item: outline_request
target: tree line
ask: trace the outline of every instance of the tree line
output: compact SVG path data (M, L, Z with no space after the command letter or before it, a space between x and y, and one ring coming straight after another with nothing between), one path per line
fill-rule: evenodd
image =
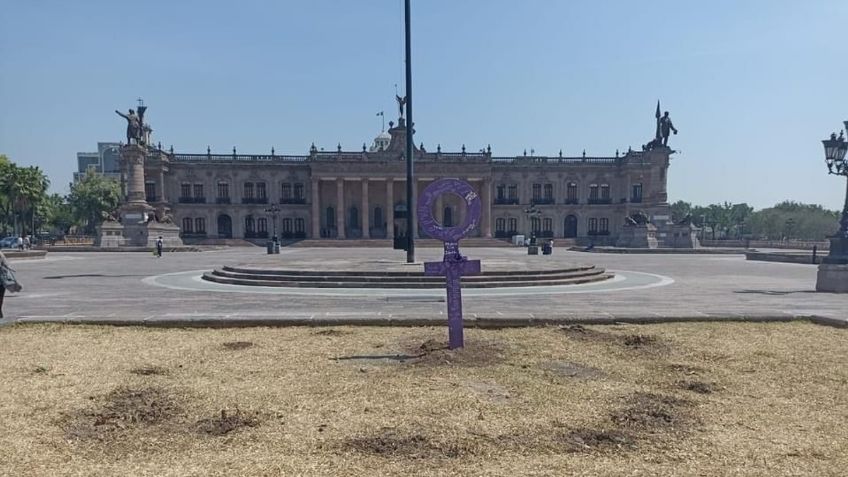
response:
M70 233L93 234L106 215L116 210L120 202L120 186L118 182L90 171L78 182L72 184L69 195L51 194L46 193L51 182L38 166L18 166L5 155L0 156L0 231L3 236L12 235L39 235L44 234L61 237Z
M672 218L676 223L682 220L689 215L693 223L699 227L705 227L705 238L728 239L740 239L747 238L761 240L823 240L836 232L839 227L840 212L825 209L820 205L801 203L787 200L779 203L772 207L757 210L745 203L735 204L727 202L705 206L693 206L690 202L680 201L671 204Z

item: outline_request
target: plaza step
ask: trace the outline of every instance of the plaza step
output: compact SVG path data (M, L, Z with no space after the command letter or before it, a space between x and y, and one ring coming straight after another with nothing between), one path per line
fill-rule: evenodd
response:
M402 289L425 288L443 288L445 278L438 276L425 276L422 271L399 272L395 271L314 271L271 269L255 269L226 266L203 274L203 280L225 284L256 286L327 288L383 288ZM602 269L590 265L551 270L525 271L527 270L483 272L479 275L462 277L463 287L471 288L522 287L562 285L572 285L606 280L614 276Z
M290 243L289 247L313 247L317 248L326 247L363 247L386 248L390 249L394 246L392 239L307 239ZM461 240L460 247L510 247L512 246L508 241L500 239L475 237ZM415 239L415 246L421 248L440 248L444 245L442 241L434 239Z

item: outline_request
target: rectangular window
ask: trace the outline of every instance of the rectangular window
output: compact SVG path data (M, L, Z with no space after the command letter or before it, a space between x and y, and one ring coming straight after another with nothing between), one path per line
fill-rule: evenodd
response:
M267 219L265 218L258 218L257 221L257 231L260 233L267 232Z
M600 193L601 199L606 200L610 199L610 186L607 184L602 184L600 188Z
M259 199L266 199L267 196L266 191L266 184L263 182L259 182L255 184L256 190L256 197Z
M507 221L503 218L497 218L496 221L496 231L499 232L505 232L506 222Z
M543 231L547 232L551 232L552 230L552 218L544 218L543 221Z
M298 200L303 200L305 197L304 188L304 184L300 183L296 183L294 186L294 198Z
M180 193L180 197L182 198L186 198L191 197L191 184L187 183L183 183L181 184Z
M541 232L541 220L537 217L532 217L531 220L531 228L532 232L537 233Z
M534 201L539 200L542 198L542 185L537 183L533 183L535 184L532 184L532 198Z
M496 188L496 198L499 200L504 200L506 197L506 188L503 184L499 184Z
M508 232L516 232L518 227L517 226L517 219L515 218L509 218L508 221Z
M197 233L206 233L205 223L205 219L203 218L196 218L195 221L195 229Z
M182 232L185 234L189 234L193 233L193 223L192 219L187 217L182 220Z
M606 218L601 218L600 221L600 232L601 234L605 234L609 233L609 220Z
M637 202L637 203L642 201L642 183L632 184L631 202Z
M156 184L153 182L145 182L145 192L146 200L150 202L156 202Z
M508 188L508 198L511 199L517 200L518 198L518 189L517 185L509 185Z
M576 203L578 200L578 188L576 183L572 182L567 185L567 189L566 200L572 203Z
M292 196L292 191L291 184L287 183L283 183L281 187L281 198L284 199L290 199Z
M251 182L246 182L244 185L244 198L249 199L253 199L254 197L254 184Z
M295 233L300 234L306 233L305 232L305 220L302 218L296 218L295 221Z
M226 182L219 182L217 185L217 196L220 198L229 198L229 184Z
M285 234L290 234L292 231L292 219L290 218L284 218L282 222L282 232Z
M204 195L203 184L194 184L193 187L194 197L197 198L204 198Z
M553 185L551 184L545 184L544 187L544 199L548 201L553 201Z
M596 235L598 231L598 220L595 218L590 218L588 221L588 231L589 235Z
M591 184L589 188L589 199L592 200L597 200L599 197L599 189L597 184Z

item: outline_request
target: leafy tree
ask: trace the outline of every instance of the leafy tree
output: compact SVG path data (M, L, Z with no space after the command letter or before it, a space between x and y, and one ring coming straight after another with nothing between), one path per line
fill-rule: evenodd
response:
M670 205L672 220L677 223L691 213L692 206L691 203L680 200Z
M75 222L88 234L93 234L96 228L102 221L105 215L114 211L120 203L120 187L117 182L89 170L80 181L72 185L68 200Z
M831 235L838 229L839 213L825 209L821 205L806 204L790 201L784 201L770 208L763 209L752 214L751 219L751 230L754 237L771 240L792 239L813 240L821 240Z
M2 202L0 202L0 209L2 209L4 232L10 225L14 231L21 234L32 233L36 215L36 209L38 205L45 197L49 182L45 174L38 166L19 167L13 163L5 156L0 156L0 193L2 193Z
M39 225L49 228L52 232L62 236L68 233L71 226L74 225L74 219L71 207L65 197L55 193L46 197L39 205L37 213L37 217L41 219Z

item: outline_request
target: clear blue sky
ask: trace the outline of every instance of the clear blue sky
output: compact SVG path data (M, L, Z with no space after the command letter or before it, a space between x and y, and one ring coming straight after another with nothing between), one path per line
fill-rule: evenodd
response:
M726 200L764 207L787 198L841 209L845 180L826 174L820 141L848 118L848 1L804 0L617 1L413 0L414 111L418 142L457 151L464 142L473 151L490 143L496 155L519 154L532 148L539 154L606 155L645 143L654 134L654 105L659 98L680 131L671 144L678 150L669 173L669 197L704 204ZM155 139L182 152L228 152L236 145L240 153L306 153L313 140L319 147L357 149L380 131L378 110L395 117L394 84L403 91L402 0L224 1L120 1L0 0L0 151L19 163L44 167L58 191L67 191L77 152L95 150L97 142L122 140L126 123L112 111L134 107L139 96L145 99Z

